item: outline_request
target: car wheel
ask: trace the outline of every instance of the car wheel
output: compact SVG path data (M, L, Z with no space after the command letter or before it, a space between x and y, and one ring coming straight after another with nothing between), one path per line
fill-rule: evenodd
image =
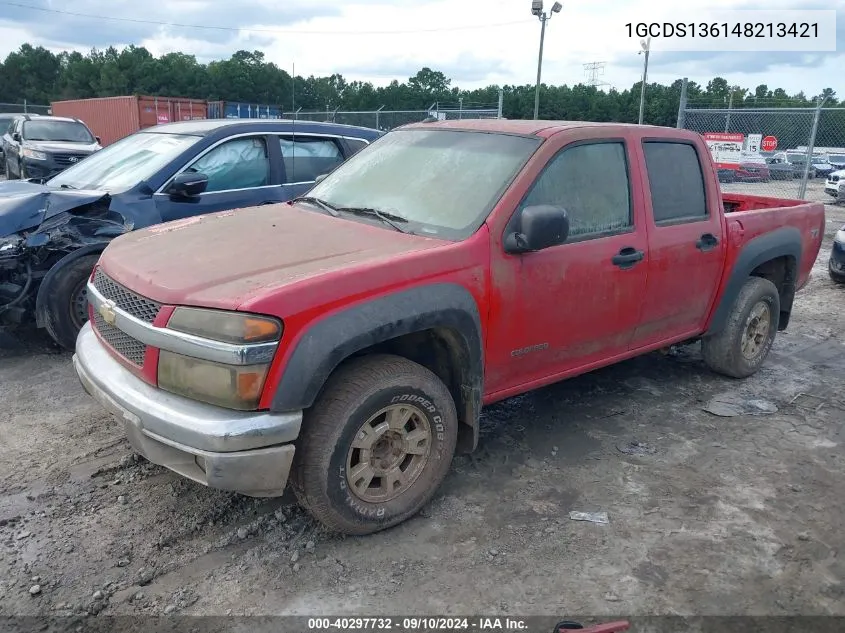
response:
M734 378L745 378L755 373L766 359L776 336L780 314L780 302L777 288L770 280L757 277L752 277L747 280L737 296L725 327L717 334L704 338L702 342L702 351L705 363L715 372Z
M316 403L305 415L302 434L296 448L291 478L292 487L301 504L318 520L332 530L353 535L369 534L395 525L414 515L429 500L448 472L456 446L458 420L455 405L448 389L434 373L414 362L397 356L373 355L350 361L334 372Z
M17 177L13 175L10 168L10 162L7 160L4 161L5 165L5 176L7 180L13 180Z
M44 327L57 344L69 350L73 350L80 330L88 319L87 282L95 265L99 258L99 253L80 257L63 267L49 282L50 286L45 289L47 293Z

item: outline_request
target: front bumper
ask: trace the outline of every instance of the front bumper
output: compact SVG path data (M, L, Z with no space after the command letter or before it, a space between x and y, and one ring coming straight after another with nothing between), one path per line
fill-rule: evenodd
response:
M207 486L259 497L281 496L286 485L294 454L294 447L291 443L298 436L302 418L301 412L281 414L233 411L198 402L159 390L138 378L111 356L88 323L83 328L77 340L73 363L79 378L86 391L123 423L129 440L134 449L150 461Z
M50 178L62 172L67 166L61 166L54 165L51 161L35 160L23 157L22 162L25 174L27 178L45 179Z

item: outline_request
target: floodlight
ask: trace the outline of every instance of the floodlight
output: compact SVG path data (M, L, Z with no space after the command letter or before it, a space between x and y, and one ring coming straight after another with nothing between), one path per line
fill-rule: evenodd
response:
M562 4L559 2L555 2L552 8L552 12L555 13L559 13L562 9Z

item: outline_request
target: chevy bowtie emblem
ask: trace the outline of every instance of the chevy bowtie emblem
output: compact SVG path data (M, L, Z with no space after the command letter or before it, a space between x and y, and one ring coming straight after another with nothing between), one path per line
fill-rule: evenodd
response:
M98 306L98 312L105 322L110 325L114 325L116 317L116 311L115 313L116 303L112 300L105 300Z

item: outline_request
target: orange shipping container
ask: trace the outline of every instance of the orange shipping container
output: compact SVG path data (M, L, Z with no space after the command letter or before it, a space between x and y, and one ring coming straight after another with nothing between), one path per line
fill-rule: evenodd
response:
M188 120L207 118L207 104L205 100L165 97L137 96L123 96L52 102L52 115L79 118L100 138L103 147L139 130L159 124Z

